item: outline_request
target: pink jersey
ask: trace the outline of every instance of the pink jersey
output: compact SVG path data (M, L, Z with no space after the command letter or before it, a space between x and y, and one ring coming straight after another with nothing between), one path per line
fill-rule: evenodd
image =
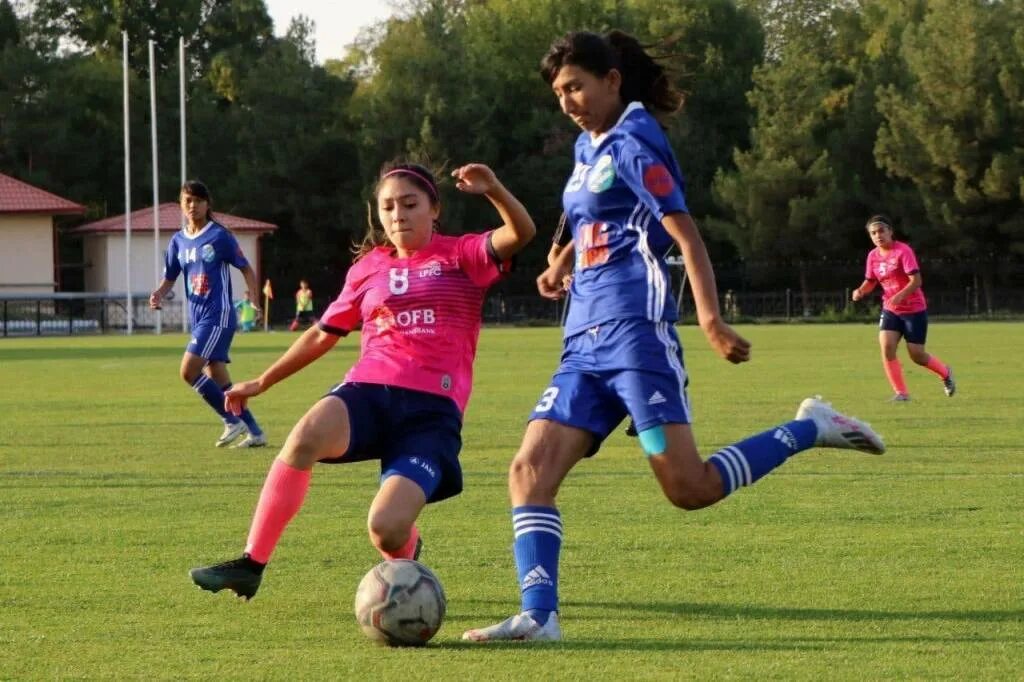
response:
M348 271L342 292L321 317L319 324L326 331L343 335L355 329L362 322L360 357L346 375L344 381L391 385L450 397L464 413L472 388L472 372L481 323L481 310L486 291L507 269L507 263L496 262L489 245L489 233L455 237L435 234L427 247L408 258L396 258L391 247L378 247L361 258Z
M877 247L869 252L866 265L865 280L880 282L883 289L883 308L897 314L911 314L926 310L926 300L922 289L918 288L899 305L890 304L890 299L910 282L910 275L920 271L914 252L908 244L894 240L891 249L884 253Z

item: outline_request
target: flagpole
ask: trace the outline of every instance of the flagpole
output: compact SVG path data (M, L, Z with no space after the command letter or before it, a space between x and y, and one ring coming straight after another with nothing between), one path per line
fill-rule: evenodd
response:
M185 94L186 86L185 63L185 49L184 38L180 35L179 40L179 98L180 120L180 173L182 187L186 180L186 119ZM183 287L185 294L182 298L182 311L181 320L182 332L188 332L188 303L187 288L183 279ZM180 226L184 228L186 219L182 213Z
M263 311L264 321L264 331L269 333L269 319L270 301L272 298L272 288L270 279L266 279L263 289L264 301Z
M122 31L123 45L123 103L124 155L125 209L125 249L126 305L126 334L131 335L133 331L133 315L131 271L131 230L130 153L129 104L129 75L128 52L128 36L127 31Z
M156 106L156 86L155 43L151 38L148 42L150 81L150 96L152 173L153 193L153 248L155 272L155 281L160 282L162 278L162 272L160 252L159 219L159 185ZM159 335L162 331L162 310L158 308L155 312L155 333Z

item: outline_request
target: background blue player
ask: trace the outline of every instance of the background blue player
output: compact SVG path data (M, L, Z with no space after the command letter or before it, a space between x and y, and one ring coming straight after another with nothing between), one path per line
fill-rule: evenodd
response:
M555 496L566 474L583 458L595 454L603 441L628 414L635 422L641 445L666 497L677 507L694 510L716 503L740 487L750 485L796 453L816 446L854 449L877 454L884 452L883 442L867 425L838 413L816 397L801 402L795 419L718 451L707 461L701 460L690 425L692 415L686 392L688 380L674 324L677 312L664 255L674 243L680 247L693 292L699 323L713 349L733 364L750 359L750 345L721 319L712 268L704 245L685 203L682 175L666 137L650 110L668 115L680 109L682 98L671 86L664 71L631 36L615 30L605 36L584 32L572 33L554 42L540 68L566 114L583 130L575 145L575 168L564 189L563 202L574 241L538 279L539 291L550 298L562 295L564 275L573 273L561 364L533 410L523 441L509 469L515 558L522 597L521 612L496 625L464 633L464 640L560 640L561 632L557 614L558 563L563 531Z
M217 447L227 446L243 434L248 434L236 447L258 447L266 445L266 438L252 414L247 409L238 417L225 410L224 392L232 385L227 368L229 348L237 326L236 315L233 305L230 266L238 268L244 276L249 294L259 291L256 275L243 254L234 236L227 228L212 219L210 190L201 182L193 180L183 183L180 193L180 204L187 223L171 240L165 255L164 281L150 296L150 308L159 309L163 298L173 286L179 274L184 272L192 334L180 364L180 375L210 406L224 421L224 430L216 442Z

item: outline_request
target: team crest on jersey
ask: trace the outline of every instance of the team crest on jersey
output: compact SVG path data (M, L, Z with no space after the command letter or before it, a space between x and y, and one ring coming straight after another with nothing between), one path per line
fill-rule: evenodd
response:
M673 191L675 184L673 179L667 168L662 164L657 164L649 167L644 171L643 180L645 188L653 195L659 197L666 197Z
M193 276L189 280L189 289L191 294L199 296L205 296L209 294L210 290L210 282L208 278L205 274L198 274Z
M596 194L605 191L611 187L616 177L613 158L610 153L600 157L589 174L587 182L587 187L589 191Z
M200 253L201 257L204 262L209 263L213 262L216 257L216 252L214 246L208 243L202 246Z
M583 163L577 163L574 169L573 173L566 186L564 191L567 193L575 192L581 189L583 185L591 166Z

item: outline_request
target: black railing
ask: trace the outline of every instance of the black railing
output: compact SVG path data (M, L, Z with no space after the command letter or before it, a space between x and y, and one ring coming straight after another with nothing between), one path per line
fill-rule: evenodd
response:
M126 294L80 293L0 295L0 337L117 333L125 333L128 325ZM810 292L806 299L795 289L766 292L736 292L729 290L719 292L723 315L731 322L767 320L806 321L866 321L876 318L879 312L878 296L856 303L850 302L850 289ZM987 298L969 287L961 290L927 291L929 314L972 319L999 319L1024 316L1024 289L996 289ZM563 322L568 300L553 302L536 295L505 296L501 291L492 291L483 306L483 320L487 324L540 325L555 325ZM156 313L148 308L148 292L132 295L131 317L133 330L153 332L157 325ZM180 300L166 301L161 314L161 330L166 333L181 332L184 312ZM681 319L691 320L695 310L688 290L677 298Z

